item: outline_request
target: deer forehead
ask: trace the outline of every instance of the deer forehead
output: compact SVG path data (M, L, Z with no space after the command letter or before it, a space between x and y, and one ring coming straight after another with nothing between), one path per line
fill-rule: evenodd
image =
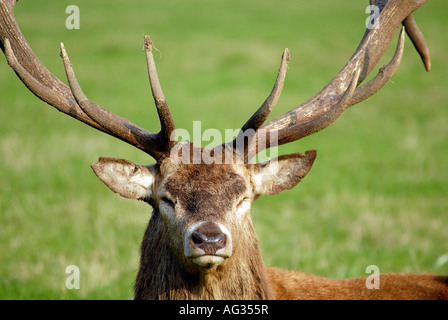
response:
M163 178L160 187L164 193L177 200L180 205L188 211L195 211L209 209L212 207L223 209L230 209L234 203L251 190L250 180L247 175L247 171L244 166L220 164L183 164L173 165L172 163L168 166L161 166L161 171Z

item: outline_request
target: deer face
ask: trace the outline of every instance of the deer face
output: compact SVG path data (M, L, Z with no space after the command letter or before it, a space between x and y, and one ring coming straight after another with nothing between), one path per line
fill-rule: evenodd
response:
M154 214L160 214L168 237L169 245L175 256L189 269L193 268L205 270L222 264L246 244L243 239L250 219L249 213L252 202L262 194L275 194L295 186L310 170L316 155L315 151L309 151L304 155L299 153L285 156L262 164L207 164L203 163L195 164L174 163L170 158L165 158L156 165L142 166L122 159L102 158L92 167L99 178L113 191L119 193L122 197L137 199L145 201L154 207Z
M155 191L157 194L154 198L157 203L155 204L163 218L169 235L182 235L171 237L172 246L179 258L188 260L200 266L207 267L218 265L231 256L235 246L238 246L237 236L233 236L239 232L249 211L250 205L253 200L250 183L243 167L212 164L184 164L174 165L168 160L161 165L160 170L164 178Z

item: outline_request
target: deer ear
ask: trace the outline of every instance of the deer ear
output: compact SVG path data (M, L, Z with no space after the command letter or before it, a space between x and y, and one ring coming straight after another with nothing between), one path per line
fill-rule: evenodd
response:
M305 154L299 153L286 155L273 159L266 163L260 163L252 165L252 180L254 191L257 195L264 194L277 194L285 190L288 190L292 188L300 182L310 170L316 157L316 150L309 150Z
M155 171L154 166L141 166L127 160L101 157L98 162L91 165L93 170L100 180L104 182L112 191L117 193L126 198L143 200L151 198L152 193L152 188L155 178Z

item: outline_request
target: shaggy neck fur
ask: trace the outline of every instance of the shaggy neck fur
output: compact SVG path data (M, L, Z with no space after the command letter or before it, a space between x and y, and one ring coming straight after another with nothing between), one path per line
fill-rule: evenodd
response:
M221 266L209 271L193 272L186 271L179 260L173 253L169 245L169 238L166 233L162 219L155 209L150 220L142 242L140 267L135 286L135 299L269 299L271 295L264 273L264 268L258 245L258 241L251 221L248 221L249 225L243 237L241 244L231 257L226 260Z

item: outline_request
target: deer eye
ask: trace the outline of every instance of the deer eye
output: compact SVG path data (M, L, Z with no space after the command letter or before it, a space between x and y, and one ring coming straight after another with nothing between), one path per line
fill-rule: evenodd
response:
M243 197L237 204L236 208L239 210L243 210L247 209L250 205L250 198L246 197Z
M172 200L166 197L162 197L160 200L160 204L163 205L167 206L174 210L175 206L175 202Z

